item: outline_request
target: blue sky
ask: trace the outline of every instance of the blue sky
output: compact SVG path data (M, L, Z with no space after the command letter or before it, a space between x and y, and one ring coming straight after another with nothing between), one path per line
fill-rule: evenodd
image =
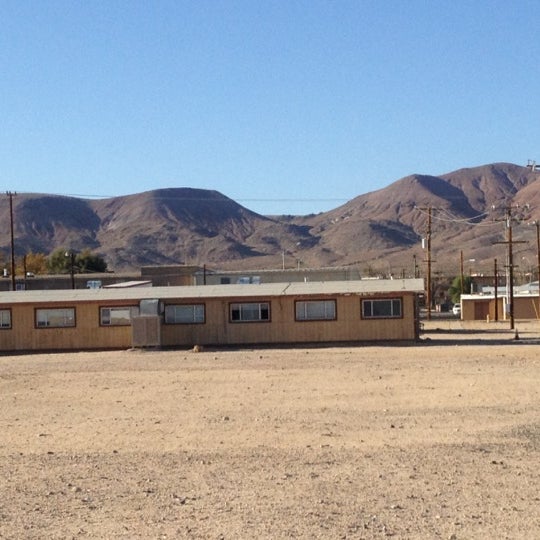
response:
M332 209L361 194L380 189L411 173L442 174L461 168L501 161L524 164L530 159L540 160L540 1L337 0L175 0L119 1L0 0L0 186L1 190L106 197L170 187L214 189L261 214L305 214Z

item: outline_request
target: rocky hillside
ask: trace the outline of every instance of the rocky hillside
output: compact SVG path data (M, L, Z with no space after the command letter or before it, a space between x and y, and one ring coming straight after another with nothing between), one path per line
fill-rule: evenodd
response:
M540 218L540 173L514 164L498 163L453 172L440 176L413 175L400 179L383 189L362 195L331 211L311 216L268 217L257 214L215 191L185 188L160 189L133 195L96 200L41 194L18 194L13 198L15 250L18 257L30 251L48 253L60 247L78 250L89 248L103 255L112 270L133 270L149 264L194 264L225 268L271 268L299 266L358 265L363 272L374 270L411 273L414 259L420 267L425 256L420 241L427 234L429 208L432 216L431 226L434 269L450 273L458 266L461 252L478 264L488 265L495 256L504 262L505 246L495 243L504 240L504 208L512 204L512 214L516 217L514 235L531 242L520 245L519 250L529 253L528 260L535 259L536 249L533 228L525 226L527 221ZM8 201L5 195L0 202L0 248L8 259L10 251L10 221Z
M335 260L362 265L369 263L383 269L385 264L390 264L395 273L400 268L410 269L416 255L416 261L424 261L426 254L422 249L422 238L427 237L429 213L431 207L432 257L435 267L447 272L458 266L462 251L465 259L475 259L475 264L485 266L496 256L504 265L506 247L495 242L505 241L505 225L503 220L506 208L510 207L515 218L513 230L515 237L530 240L530 245L520 244L519 250L531 252L529 258L536 256L536 245L532 229L526 225L533 219L540 219L540 172L508 163L498 163L473 168L463 169L437 177L421 175L412 175L401 179L383 189L359 196L333 211L296 221L309 227L311 234L319 238L319 247L325 246L334 254Z

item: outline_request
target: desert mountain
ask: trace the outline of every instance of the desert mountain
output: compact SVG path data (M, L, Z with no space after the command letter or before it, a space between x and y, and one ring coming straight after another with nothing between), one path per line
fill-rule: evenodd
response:
M504 264L506 247L495 242L505 241L505 208L511 208L514 235L530 240L528 248L520 244L520 250L536 254L533 230L526 223L532 219L540 219L540 172L508 163L499 163L460 170L438 177L415 174L398 180L386 188L359 196L344 205L329 212L297 221L309 227L310 233L319 238L319 246L326 246L337 256L336 260L361 266L372 265L381 270L389 266L394 273L403 268L409 275L415 258L419 264L427 257L422 248L422 239L427 237L430 211L433 267L445 273L452 273L458 267L462 251L466 260L475 259L476 266L490 267L495 256Z
M49 253L58 248L80 250L88 248L104 256L111 270L137 270L141 265L164 264L193 264L224 268L273 268L301 266L357 265L363 273L373 270L412 273L414 260L420 267L426 256L421 247L421 239L427 235L429 214L431 218L432 259L435 270L450 274L458 268L461 253L477 265L490 265L494 256L504 262L506 246L498 243L505 240L505 208L512 208L514 236L531 242L520 244L519 250L528 253L528 260L534 259L536 252L533 227L527 227L525 222L540 218L540 172L508 163L498 163L457 171L439 176L413 175L400 179L383 189L364 194L331 211L309 216L270 217L257 214L216 191L185 188L162 189L131 195L98 200L43 194L18 194L13 198L14 242L17 257L29 252ZM0 248L7 260L10 252L10 222L9 205L5 196L0 203Z

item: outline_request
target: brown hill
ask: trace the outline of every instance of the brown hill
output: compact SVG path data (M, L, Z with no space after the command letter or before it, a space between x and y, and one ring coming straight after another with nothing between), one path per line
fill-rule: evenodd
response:
M528 219L540 219L540 173L512 164L500 163L456 171L439 177L420 175L412 175L397 181L386 188L360 196L332 211L301 220L320 239L318 247L331 249L340 263L374 267L383 271L390 267L395 274L403 269L410 275L416 257L417 262L427 258L422 249L422 238L427 236L429 207L432 215L432 257L438 269L445 273L451 273L458 269L461 251L466 259L474 259L478 266L491 265L493 256L505 260L505 247L494 243L505 239L504 209L510 206L516 219L514 231L532 241L531 228L524 227Z
M14 230L16 255L20 256L30 251L48 254L58 248L78 250L89 248L103 255L111 269L120 270L138 269L141 265L158 264L218 264L222 263L239 264L239 260L257 260L270 254L279 253L289 245L305 240L306 246L311 240L310 234L301 227L259 215L243 207L216 191L181 188L156 190L134 195L100 200L87 200L70 197L30 194L19 194L14 197ZM10 251L10 229L9 206L6 201L0 208L0 247L6 260Z
M226 268L273 268L297 266L357 265L363 273L374 271L412 274L414 260L419 266L425 257L420 240L427 234L429 207L432 215L432 255L435 271L455 273L462 251L466 260L475 259L475 265L490 265L494 256L504 262L505 246L494 243L504 240L504 208L512 204L512 214L519 219L540 219L540 173L512 164L498 163L453 172L441 176L411 175L395 182L386 188L362 195L331 211L311 216L268 217L256 214L216 191L185 188L160 189L133 195L96 200L51 195L19 194L14 197L14 233L16 255L21 256L29 251L49 253L58 248L81 250L89 248L103 255L112 270L133 270L148 264L195 264ZM6 260L10 251L10 225L9 206L5 197L0 206L0 247ZM523 221L515 224L515 233L531 241L530 245L520 244L520 250L531 250L530 258L534 258L536 251L531 227L526 228Z

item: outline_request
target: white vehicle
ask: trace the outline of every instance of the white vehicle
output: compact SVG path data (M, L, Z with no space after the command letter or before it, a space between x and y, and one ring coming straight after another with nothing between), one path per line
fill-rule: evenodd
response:
M461 314L461 305L459 304L455 304L452 309L453 314L457 316L460 316Z

